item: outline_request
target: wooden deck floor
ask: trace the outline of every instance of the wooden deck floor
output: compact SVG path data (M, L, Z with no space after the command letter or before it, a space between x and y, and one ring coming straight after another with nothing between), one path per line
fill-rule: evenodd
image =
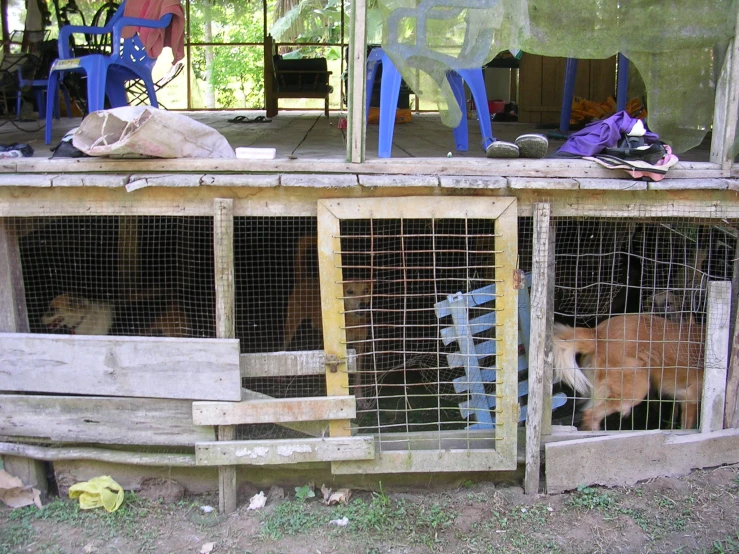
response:
M244 116L248 121L265 113L256 111L222 112L185 112L189 116L221 132L233 147L273 147L277 149L277 159L310 159L344 163L346 154L346 129L338 128L339 112L326 119L321 112L282 112L268 123L230 123L237 116ZM395 125L392 158L446 157L450 151L454 157L484 158L479 126L476 120L468 120L469 136L469 152L456 152L451 129L443 125L438 114L434 113L413 114L413 119L410 123ZM35 150L34 157L47 158L51 155L50 147L44 144L44 121L28 122L0 121L0 144L29 143ZM553 129L538 129L533 125L517 123L493 123L493 132L498 139L512 141L521 134L534 132L548 134ZM52 146L58 143L66 132L80 124L81 118L63 119L54 123ZM377 159L378 125L374 124L367 127L366 156L368 160ZM679 156L684 161L709 161L710 140L706 139L701 146ZM551 138L549 153L556 151L565 141Z

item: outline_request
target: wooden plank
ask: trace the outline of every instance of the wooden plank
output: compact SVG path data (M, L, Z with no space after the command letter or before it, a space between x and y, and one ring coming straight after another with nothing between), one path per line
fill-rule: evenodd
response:
M5 461L7 471L7 459L19 456L30 459L54 462L70 460L91 460L114 463L160 467L195 467L195 454L148 453L144 452L133 452L122 450L115 450L100 448L71 446L59 447L46 447L16 443L0 442L0 453Z
M731 352L726 385L726 398L724 416L724 428L739 428L739 320L739 309L736 309L735 322L733 330L733 339L731 343ZM734 291L734 283L739 275L737 268L737 264L735 263L734 275L735 279L731 286ZM736 302L736 294L733 294L732 307Z
M47 439L52 442L67 442L117 444L190 446L196 442L214 439L213 428L193 426L191 401L177 400L97 397L40 396L32 395L0 395L0 435L10 437L37 437Z
M160 174L195 173L205 174L228 173L238 174L273 173L281 174L292 173L385 173L439 175L515 176L588 177L613 178L613 172L595 163L586 160L540 159L513 159L500 163L493 163L487 158L431 158L427 157L375 159L366 161L360 165L339 160L314 158L262 160L226 159L186 159L128 160L102 159L92 158L58 159L19 158L14 163L12 179L5 184L9 187L30 186L37 184L38 177L26 174L41 173L121 173L129 175L136 173ZM668 179L725 177L720 164L705 162L681 162L670 169ZM0 189L4 183L0 181Z
M193 422L197 425L226 425L297 422L342 419L352 419L356 417L356 402L353 396L335 397L286 398L282 399L249 400L235 403L219 402L193 402Z
M549 318L552 313L549 309L549 280L554 278L549 274L551 254L549 250L550 242L549 238L551 209L548 203L540 203L535 206L533 225L533 247L531 301L531 331L528 349L529 355L529 369L528 376L529 386L527 406L528 410L526 422L526 469L524 487L527 494L539 493L540 469L540 450L545 391L544 386L546 373L552 371L553 353L551 336L552 326ZM551 389L545 393L551 394Z
M322 349L315 351L277 352L246 354L240 354L240 366L242 378L320 375L325 374L325 353ZM354 349L349 349L347 360L347 370L350 374L356 371L357 358Z
M285 422L277 424L290 429L300 432L313 437L321 437L329 434L329 421L307 421L305 422ZM242 401L273 400L274 397L261 393L246 389L242 389Z
M366 58L367 50L366 46L367 34L366 28L367 8L367 0L356 0L352 6L349 43L348 94L347 149L346 160L352 163L362 163L365 158L366 116Z
M464 218L499 219L513 206L513 218L515 215L516 199L511 197L481 197L471 204L468 197L405 197L394 198L393 202L388 202L387 198L366 198L334 200L328 199L318 201L319 217L325 209L329 214L322 216L328 220L367 218L371 217L377 219L419 218L426 219L433 217L456 218L460 217ZM336 233L328 237L338 237L338 223L336 223ZM327 257L335 262L340 259Z
M552 329L554 324L555 266L556 230L556 226L550 219L547 270L548 279L547 280L546 300L547 304L546 312L547 323L548 329ZM552 433L552 410L554 400L552 396L553 388L553 361L547 356L545 359L546 364L550 364L544 366L543 382L544 398L542 412L542 427L541 432L544 437ZM547 342L552 338L547 334Z
M496 388L497 401L496 406L496 451L503 461L501 466L495 469L515 469L517 452L517 428L519 419L518 388L518 292L516 285L518 277L518 220L516 203L514 199L506 208L500 211L497 217L493 215L501 206L488 207L489 217L495 217L495 253L496 297L495 306L497 317L496 339L499 343L501 350L496 356L496 366L500 368ZM448 216L445 211L443 217L453 217L452 205ZM466 217L473 218L476 214L467 212ZM500 198L501 203L507 203L507 198ZM474 458L480 457L476 454Z
M331 207L319 201L317 208L317 239L319 262L320 294L322 299L323 341L326 358L337 362L336 364L326 365L327 396L345 396L349 394L349 383L346 362L347 357L345 324L343 302L342 272L340 230L340 218L333 213ZM350 420L334 420L329 423L330 437L349 437L351 433ZM353 205L354 200L347 203Z
M35 488L44 493L48 492L48 481L44 464L23 452L13 452L9 453L0 448L0 453L2 460L4 470L10 474L20 479L26 487L30 486Z
M219 495L219 513L233 513L237 507L237 484L235 467L221 463L212 465L218 465ZM216 444L221 444L230 442L235 439L235 426L223 426L217 427L218 435ZM196 447L196 465L204 465L198 463L197 446Z
M527 53L523 53L519 65L519 121L527 123L541 123L541 114L537 109L542 103L542 69L543 57Z
M196 464L200 466L274 465L345 460L362 460L373 459L375 454L374 442L371 437L343 437L337 438L296 439L256 441L220 441L199 443L195 445Z
M658 430L640 432L611 434L607 436L549 443L545 445L546 490L548 494L558 493L585 485L628 486L640 481L661 476L675 476L687 474L693 469L739 463L739 428L705 433L678 435Z
M214 240L214 264L216 299L216 336L220 338L235 338L235 294L234 271L234 212L232 199L214 199L214 208L213 234ZM235 468L221 465L218 469L219 481L219 513L234 513L237 507L237 485ZM217 441L232 441L235 437L235 427L230 425L217 426Z
M18 238L10 221L0 218L0 332L29 332L26 305L25 292L23 281Z
M504 469L516 470L516 459L511 467L509 462L495 449L453 449L440 451L432 450L423 451L406 449L395 451L385 450L378 452L375 459L366 461L346 461L332 464L332 473L345 475L356 474L428 473L451 472L493 471Z
M731 305L731 282L709 282L707 292L707 314L706 318L704 364L703 393L701 404L700 428L702 432L716 431L722 429L724 417L730 337L729 333Z
M191 338L90 336L0 333L0 390L90 395L237 401L241 399L238 348L238 340L197 339Z
M234 308L234 257L233 244L234 224L233 199L214 199L214 221L213 225L216 303L216 336L221 339L230 339L235 337Z
M713 129L710 153L710 161L721 165L722 170L728 175L731 171L735 155L732 151L737 136L737 121L739 117L739 41L736 36L729 43L716 87L713 123ZM739 12L736 17L739 22Z

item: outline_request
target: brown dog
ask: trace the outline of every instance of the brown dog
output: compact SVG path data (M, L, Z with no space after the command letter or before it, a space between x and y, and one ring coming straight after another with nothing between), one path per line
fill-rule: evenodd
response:
M54 298L51 302L48 309L41 317L40 321L48 330L65 334L86 335L109 335L117 312L116 307L111 303L99 301L93 301L81 296L65 293ZM176 301L171 301L166 306L164 310L158 314L152 323L140 333L144 336L189 337L189 323L187 315Z
M702 393L703 363L703 332L701 326L693 323L680 324L658 316L633 314L613 317L599 324L595 329L575 328L560 324L554 324L554 368L555 378L563 381L579 392L590 397L589 404L583 412L581 429L599 430L603 419L614 413L620 413L622 417L627 416L635 406L646 398L651 387L660 394L671 397L681 403L681 425L684 430L696 427L699 401ZM582 371L576 361L576 354L582 354Z
M322 319L320 285L317 274L312 274L309 268L309 256L314 255L317 247L317 240L315 236L304 236L299 240L295 260L295 282L289 298L283 333L283 349L288 350L302 322L308 320L315 331L322 333ZM344 312L347 347L355 350L357 354L357 371L354 377L354 394L360 406L368 406L363 397L361 383L361 365L363 357L366 352L369 334L369 311L372 294L372 285L370 281L351 280L343 282L343 292Z

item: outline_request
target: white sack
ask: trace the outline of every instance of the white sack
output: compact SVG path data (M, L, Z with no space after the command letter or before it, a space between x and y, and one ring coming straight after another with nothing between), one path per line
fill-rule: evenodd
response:
M127 106L94 112L85 117L73 138L73 145L90 156L178 158L235 158L235 154L228 142L218 131L187 116L177 113L158 109L147 106Z

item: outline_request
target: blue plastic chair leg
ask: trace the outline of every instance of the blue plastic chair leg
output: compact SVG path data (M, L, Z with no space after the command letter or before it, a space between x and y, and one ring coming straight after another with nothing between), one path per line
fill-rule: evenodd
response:
M391 157L396 111L401 82L401 76L393 64L385 54L383 54L383 74L380 92L379 144L378 149L378 156L381 158L387 158Z
M572 103L574 98L574 90L578 64L578 60L574 58L567 58L565 70L565 81L562 102L560 120L559 130L565 132L569 130L572 107Z
M447 73L447 79L454 94L456 100L462 111L462 118L459 125L453 129L453 133L456 151L463 152L468 151L468 125L465 106L464 82L461 76L457 72L451 71Z
M45 118L45 144L51 144L52 126L53 116L55 108L55 101L58 96L60 72L51 71L48 80L46 99Z
M458 72L469 87L477 108L482 138L482 147L485 151L491 142L495 141L492 131L491 121L488 104L487 94L484 82L483 72L482 68L476 68L474 69L460 69ZM464 102L460 106L464 112Z
M616 103L617 101L617 111L622 111L626 108L628 89L628 83L629 69L630 65L629 61L624 55L619 53L618 58L617 94Z

